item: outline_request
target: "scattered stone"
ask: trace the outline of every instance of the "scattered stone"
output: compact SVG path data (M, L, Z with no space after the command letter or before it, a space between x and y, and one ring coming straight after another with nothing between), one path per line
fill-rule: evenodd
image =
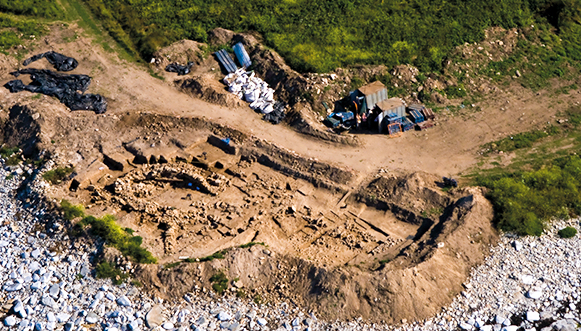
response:
M164 321L163 316L163 310L161 306L160 305L156 305L148 312L145 319L148 327L150 328L154 328L161 325Z
M526 294L527 297L531 299L539 299L542 295L542 290L539 288L531 288Z
M229 314L223 311L217 315L218 320L223 321L228 321L232 319L232 316Z
M175 328L173 323L169 322L166 322L162 324L162 328L166 330L173 330Z
M125 296L123 296L117 299L117 304L121 306L125 306L128 307L132 305L131 301Z
M12 326L16 325L17 322L15 317L11 316L9 316L4 319L4 325L8 327L12 327Z
M85 317L86 322L89 324L94 324L98 322L99 320L99 318L95 313L91 312Z

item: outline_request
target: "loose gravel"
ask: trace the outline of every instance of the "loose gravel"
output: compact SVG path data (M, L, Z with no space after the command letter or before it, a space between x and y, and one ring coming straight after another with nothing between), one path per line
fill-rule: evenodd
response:
M62 222L52 220L47 230L45 224L48 217L45 207L36 198L50 188L33 168L26 166L8 167L0 159L0 307L1 329L19 330L86 330L131 331L152 329L161 330L356 330L455 330L514 331L518 330L567 331L580 330L581 316L581 240L578 235L570 239L560 239L556 232L567 225L579 228L579 220L556 221L544 236L519 238L505 234L483 264L474 270L463 291L451 304L434 317L425 321L409 324L405 320L398 326L366 324L360 319L349 322L326 322L318 320L315 315L284 303L273 305L260 305L235 298L216 297L209 299L189 294L177 303L164 301L154 297L129 284L114 286L109 279L94 279L91 259L98 251L94 245L73 243L68 237ZM23 192L29 197L15 196L25 175L34 178Z

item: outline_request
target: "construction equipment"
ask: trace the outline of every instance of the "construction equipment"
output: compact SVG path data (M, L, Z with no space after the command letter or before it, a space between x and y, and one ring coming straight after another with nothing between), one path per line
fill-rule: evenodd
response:
M341 127L348 129L357 123L356 121L354 113L350 111L346 112L335 112L328 115L324 121L324 124L333 129Z
M249 56L241 42L239 42L233 46L233 49L237 59L241 66L245 67L246 68L250 67L252 63Z
M412 111L413 110L419 112L423 116L425 120L431 119L431 120L435 119L435 115L433 111L429 108L426 108L423 104L413 103L408 106L408 111Z
M430 128L434 126L434 123L431 121L426 121L416 124L416 129L420 131Z
M387 115L387 119L389 123L390 124L397 123L401 124L402 122L402 118L395 113L388 113Z

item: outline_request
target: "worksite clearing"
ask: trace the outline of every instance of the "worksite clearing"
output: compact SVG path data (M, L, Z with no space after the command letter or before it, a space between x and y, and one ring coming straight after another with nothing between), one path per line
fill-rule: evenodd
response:
M282 124L273 126L228 91L222 80L225 74L214 57L201 57L198 42L183 41L161 51L149 68L165 80L155 78L141 66L128 63L101 49L76 26L55 26L29 55L54 50L79 60L77 71L93 77L89 92L103 95L109 103L106 114L70 110L56 99L27 92L12 93L0 88L0 115L5 144L21 147L26 158L41 153L54 157L59 166L74 166L75 172L60 184L49 187L55 204L63 198L86 207L87 215L114 214L121 226L133 229L160 264L136 266L135 276L151 292L171 301L189 292L210 296L211 277L222 270L231 281L226 295L241 295L265 303L286 300L327 319L347 320L360 317L373 322L399 323L402 319L417 320L431 316L460 293L471 268L481 263L499 236L492 225L493 211L481 188L463 187L451 188L443 182L442 176L456 176L477 164L479 146L511 133L525 131L551 120L558 110L546 107L550 96L514 86L483 101L478 112L438 115L438 124L426 132L411 131L396 139L377 134L343 135L328 132L309 104L295 95L308 85L306 77L290 70L278 55L255 40L247 44L256 74L275 90L275 98L289 104L288 114ZM21 67L13 57L0 54L0 86L12 79L9 73ZM216 45L252 38L220 29L210 36ZM170 62L185 63L197 61L186 77L163 71ZM111 248L105 248L104 256L119 263L122 258ZM44 60L29 65L40 70L51 68ZM516 121L525 108L527 119ZM579 94L572 94L571 102L581 100Z

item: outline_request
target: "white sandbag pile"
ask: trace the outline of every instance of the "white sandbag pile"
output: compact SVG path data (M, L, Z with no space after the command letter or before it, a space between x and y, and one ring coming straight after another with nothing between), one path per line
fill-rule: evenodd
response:
M250 107L254 110L260 111L263 114L270 114L274 109L275 102L273 97L274 93L274 90L268 86L268 84L261 79L255 76L254 72L246 72L243 68L236 70L236 72L228 74L223 81L229 87L229 91L234 94L250 103Z

